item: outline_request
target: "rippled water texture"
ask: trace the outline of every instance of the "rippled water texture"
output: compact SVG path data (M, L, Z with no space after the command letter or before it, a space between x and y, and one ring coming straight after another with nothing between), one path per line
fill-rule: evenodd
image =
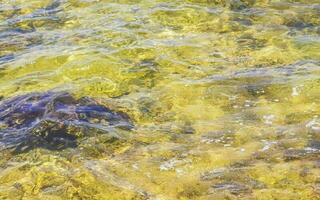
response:
M75 199L148 199L169 200L204 199L311 200L320 199L320 0L95 0L0 0L0 199L50 199L54 200Z

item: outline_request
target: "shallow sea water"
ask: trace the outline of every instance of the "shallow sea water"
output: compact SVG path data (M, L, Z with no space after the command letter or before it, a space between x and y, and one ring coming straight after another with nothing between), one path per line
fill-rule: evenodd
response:
M0 150L0 199L98 199L157 199L161 200L190 199L255 199L259 200L320 199L320 0L91 0L0 0L0 94L2 101L34 92L68 92L76 98L87 97L94 98L105 106L127 114L135 124L133 130L116 130L79 140L77 147L54 150L36 148L19 154L6 150ZM1 133L5 127L0 127L0 140L5 140Z

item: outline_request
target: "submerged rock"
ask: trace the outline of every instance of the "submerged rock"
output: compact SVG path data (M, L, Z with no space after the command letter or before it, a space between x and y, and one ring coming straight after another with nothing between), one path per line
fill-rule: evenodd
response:
M236 11L246 9L251 7L255 4L255 0L230 0L229 6L231 10L235 10Z
M226 183L221 183L213 185L212 187L214 190L215 191L228 191L232 194L235 195L239 195L245 193L250 193L251 191L251 189L246 185L240 183L232 182L224 182Z
M216 179L220 179L224 177L226 173L230 172L227 170L229 169L223 168L217 168L219 169L215 169L211 171L208 171L202 174L201 176L201 180L204 181L208 181Z
M107 133L116 129L114 128L129 130L134 127L129 117L125 113L113 111L106 107L97 103L94 99L87 97L76 99L71 95L67 93L59 93L49 92L47 93L33 93L11 98L0 103L0 149L13 149L18 152L29 150L36 147L41 147L49 149L56 150L77 146L77 139L82 138L91 134L103 133Z
M285 161L297 160L308 159L318 158L320 153L320 151L318 149L307 147L308 148L300 149L289 149L284 151L283 157Z

